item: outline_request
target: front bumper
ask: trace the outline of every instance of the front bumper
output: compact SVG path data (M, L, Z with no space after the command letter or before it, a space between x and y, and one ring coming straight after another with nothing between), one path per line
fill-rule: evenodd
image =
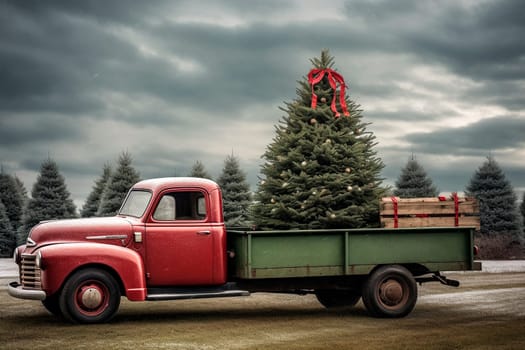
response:
M23 289L21 284L17 282L10 282L8 285L8 294L13 297L21 299L38 300L46 300L46 293L41 290L37 290Z

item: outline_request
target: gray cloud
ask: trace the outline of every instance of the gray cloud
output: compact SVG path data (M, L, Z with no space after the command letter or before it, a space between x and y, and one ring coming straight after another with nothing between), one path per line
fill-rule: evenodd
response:
M439 154L459 154L483 156L494 150L513 148L521 149L525 148L525 120L520 118L502 117L486 119L462 128L446 128L430 133L420 133L407 135L408 141L412 142L414 148L421 152Z
M365 121L372 121L371 130L377 130L380 153L387 165L384 175L392 183L410 153L439 160L425 168L434 175L441 190L458 190L489 151L497 154L501 165L511 173L516 187L525 187L523 170L514 160L523 154L524 109L525 5L522 1L347 1L319 5L315 2L245 1L198 2L186 1L80 1L6 1L0 2L0 159L9 171L20 173L29 186L42 161L49 155L57 160L67 180L79 188L70 190L80 204L106 162L114 162L121 151L128 150L143 177L187 174L194 161L200 159L214 175L218 175L224 158L232 149L239 154L252 184L256 183L260 155L264 152L264 142L271 142L274 124L283 113L277 107L294 98L297 84L311 68L308 59L318 55L322 48L329 48L336 59L336 68L344 75L350 87L348 95L364 108ZM467 126L442 125L444 118L461 120L466 114L471 120ZM455 167L446 166L438 157L454 155L468 158L468 164L448 159Z

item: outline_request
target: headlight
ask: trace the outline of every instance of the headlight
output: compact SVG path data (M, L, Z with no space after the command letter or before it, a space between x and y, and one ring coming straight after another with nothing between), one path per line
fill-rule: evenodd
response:
M26 247L32 247L36 246L36 242L32 240L30 236L27 239L26 245L28 246Z
M36 255L35 264L36 268L41 269L43 268L42 260L42 256L41 251L38 251Z

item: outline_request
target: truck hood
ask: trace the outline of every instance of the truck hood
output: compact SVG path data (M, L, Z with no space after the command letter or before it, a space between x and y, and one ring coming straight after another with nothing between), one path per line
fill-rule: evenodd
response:
M102 218L74 219L50 221L43 222L33 227L30 234L29 238L38 246L57 243L72 242L101 242L122 245L127 245L132 237L133 225L131 221L122 217L104 217Z

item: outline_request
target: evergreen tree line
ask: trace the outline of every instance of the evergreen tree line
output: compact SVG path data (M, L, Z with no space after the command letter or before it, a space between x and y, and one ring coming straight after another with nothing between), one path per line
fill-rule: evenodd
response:
M77 212L57 165L51 158L42 163L39 175L29 198L22 182L18 177L7 174L2 170L0 174L0 257L11 257L14 247L24 243L31 227L43 220L70 218L77 218ZM518 210L516 203L516 196L509 182L493 157L488 157L472 177L465 191L466 195L478 198L480 205L481 234L490 236L502 233L511 234L518 241L523 240L523 233L522 221L525 216L525 195ZM103 166L102 173L96 181L80 213L80 217L107 216L115 215L130 187L140 180L139 173L131 166L132 158L128 152L120 154L115 172L108 163ZM221 174L216 180L223 192L225 222L230 226L250 226L255 220L250 210L255 207L245 173L241 168L237 157L230 155L225 160ZM438 190L420 163L412 156L402 169L396 182L393 194L403 198L430 197L438 195ZM212 179L202 162L196 160L188 176Z

